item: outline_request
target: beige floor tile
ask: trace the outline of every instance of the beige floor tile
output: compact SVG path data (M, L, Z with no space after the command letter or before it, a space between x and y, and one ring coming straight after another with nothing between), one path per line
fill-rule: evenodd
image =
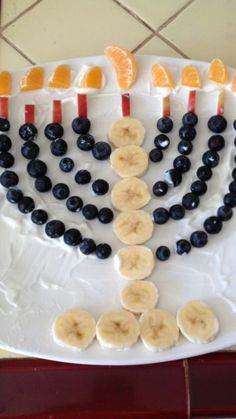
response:
M235 52L236 34L235 16L236 14L236 0L197 0L191 5L172 22L166 28L161 31L162 34L177 46L185 53L192 58L209 61L215 57L220 57L229 65L236 66L236 56Z
M1 26L5 25L9 22L14 19L27 8L31 6L36 1L34 0L1 0Z
M156 36L153 38L137 51L137 54L142 54L153 55L164 56L181 57L181 55L180 55L168 45L159 38Z
M30 63L23 57L12 47L6 42L2 39L0 37L0 70L9 70L18 68L30 65Z
M25 357L25 356L13 353L14 352L10 352L3 350L0 349L0 359L13 358L20 358Z
M187 0L164 0L159 1L155 0L121 0L120 3L127 7L136 14L153 28L156 29L167 20L181 8L187 3Z
M129 50L134 48L151 33L145 26L138 22L118 5L110 0L99 0L99 8L97 0L56 0L44 0L27 13L4 31L4 35L36 62L44 62L86 55L103 54L104 48L107 44L114 44L127 47Z

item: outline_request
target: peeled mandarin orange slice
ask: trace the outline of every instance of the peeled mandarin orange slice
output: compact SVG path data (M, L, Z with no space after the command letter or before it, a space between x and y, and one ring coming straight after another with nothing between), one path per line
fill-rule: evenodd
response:
M105 53L106 57L110 60L116 72L117 79L120 89L125 90L129 89L132 86L136 79L137 73L137 63L134 55L130 52L128 50L113 46L110 46L105 49Z
M153 87L173 88L175 87L175 82L173 77L171 73L164 65L159 64L155 64L152 66L151 73L151 82Z
M44 69L40 67L34 67L21 79L20 86L20 90L23 92L40 89L43 88L44 74Z
M213 81L220 84L226 84L228 81L229 77L227 68L223 61L217 58L215 59L213 59L210 65L208 77L209 77L209 80Z
M182 69L181 76L181 85L192 88L201 88L201 81L199 73L196 67L192 65L187 65Z
M233 78L231 86L231 90L234 92L236 92L236 74Z
M70 87L71 83L71 70L69 66L70 65L64 64L60 65L59 65L52 74L48 82L48 87L60 89L67 89Z
M0 72L0 96L7 96L11 95L12 83L11 74L7 71L4 71Z
M88 88L101 89L102 85L102 79L103 75L101 67L97 66L96 66L88 69L88 70L84 75L80 83L80 87L83 88Z

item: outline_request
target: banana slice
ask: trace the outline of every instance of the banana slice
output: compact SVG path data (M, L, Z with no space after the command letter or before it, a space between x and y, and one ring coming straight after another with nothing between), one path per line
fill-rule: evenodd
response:
M142 210L137 210L135 211L123 212L118 215L113 223L113 230L115 234L121 242L125 244L132 245L142 244L149 240L152 236L154 227L152 219L150 215L146 212Z
M98 340L103 347L119 349L126 349L131 347L137 341L139 334L139 324L137 320L133 314L127 311L123 310L114 310L105 313L101 316L97 323L96 330L96 335Z
M148 247L144 246L127 246L119 250L114 258L114 264L116 269L122 277L128 280L141 280L146 278L150 276L153 270L155 265L154 256L152 252Z
M159 294L157 289L155 285L151 282L147 281L135 281L123 287L120 293L120 297L121 305L126 309L132 312L137 313L141 313L147 310L154 308L157 303L159 298Z
M111 164L112 169L120 176L124 178L128 177L139 176L143 175L147 169L148 165L148 156L145 150L139 146L133 145L129 145L124 147L117 149L113 151L110 158Z
M151 198L151 196L147 184L142 180L135 177L130 177L132 178L123 179L117 182L114 186L111 192L111 200L113 205L117 210L122 211L126 211L139 209L147 205Z
M113 123L109 131L108 136L109 139L112 144L117 147L121 147L129 145L142 145L144 139L145 133L145 129L141 122L135 118L127 117L123 117Z
M216 316L209 306L205 303L201 301L192 301L187 303L180 308L177 313L177 323L179 328L182 333L190 342L197 343L206 343L212 341L216 336L219 330L219 324L218 320Z
M143 313L139 319L140 325L140 336L142 341L146 348L152 351L161 351L171 347L177 343L179 336L179 329L178 329L175 317L167 311L162 309L153 309Z
M56 342L62 345L67 347L74 348L80 351L84 350L93 340L95 336L96 321L95 320L90 313L84 310L79 309L71 309L64 312L57 317L53 325L53 332L54 338Z

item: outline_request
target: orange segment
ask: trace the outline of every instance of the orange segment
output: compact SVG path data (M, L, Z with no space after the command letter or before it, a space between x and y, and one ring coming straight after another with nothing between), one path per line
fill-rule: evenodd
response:
M187 65L182 69L181 76L181 85L186 86L192 88L201 88L201 81L199 73L196 67L192 65Z
M60 89L67 89L70 87L71 83L71 71L70 67L66 64L61 64L63 65L59 65L52 74L48 82L48 87Z
M44 74L44 69L40 67L34 67L21 79L20 86L20 90L23 92L40 89L43 88Z
M175 82L173 77L171 73L164 65L159 64L155 64L152 66L151 73L151 82L153 87L175 88Z
M97 66L93 67L91 67L84 75L81 81L80 86L82 88L88 88L101 89L102 85L102 77L103 75L101 67Z
M11 75L8 71L3 71L1 72L0 73L0 96L7 96L11 95L12 84L12 80Z
M227 68L223 61L217 58L215 59L213 59L210 65L208 77L209 77L209 80L213 81L220 84L226 84L228 81L229 77Z
M137 73L137 63L134 55L130 52L128 50L113 46L110 46L105 49L105 53L106 57L110 60L116 72L117 79L120 89L125 90L129 89L132 86L136 79Z
M234 92L236 92L236 74L233 78L231 86L231 90Z

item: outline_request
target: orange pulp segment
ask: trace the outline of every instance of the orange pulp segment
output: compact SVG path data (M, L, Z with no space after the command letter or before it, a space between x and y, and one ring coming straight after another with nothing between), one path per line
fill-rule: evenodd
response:
M192 65L187 65L182 69L181 76L181 85L192 88L201 88L201 81L199 73L196 67Z
M0 96L7 96L11 95L12 83L11 74L7 71L4 71L0 72Z
M59 65L52 74L48 82L48 87L60 89L67 89L70 87L71 83L71 70L69 66L70 65L64 64L60 65Z
M43 88L44 74L44 69L40 67L34 67L21 79L20 86L20 90L23 92L40 89Z
M88 88L101 89L102 85L102 77L103 75L101 67L97 66L96 66L89 68L87 72L84 75L80 83L80 87L83 88Z
M233 78L231 86L231 90L234 92L236 92L236 74Z
M173 77L171 73L164 65L158 64L154 64L151 69L151 82L153 87L173 88L175 87L175 82Z
M105 49L105 53L106 57L110 60L115 70L119 87L123 90L127 90L132 86L136 79L137 73L137 63L135 57L131 52L126 49L114 46L110 46Z
M223 61L217 58L213 59L210 65L208 77L209 77L209 80L213 81L220 84L226 84L228 81L229 77L227 68Z

